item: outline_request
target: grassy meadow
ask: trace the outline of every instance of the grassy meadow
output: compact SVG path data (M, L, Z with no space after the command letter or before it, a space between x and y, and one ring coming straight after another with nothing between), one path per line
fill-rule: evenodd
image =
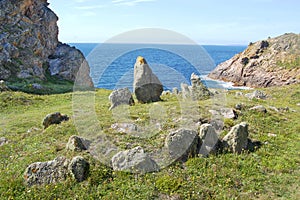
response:
M110 105L108 98L111 91L100 89L95 90L95 111L98 122L96 131L101 131L117 145L122 149L130 148L140 145L148 152L160 148L163 144L165 136L169 131L180 127L180 118L183 114L183 106L187 107L189 114L198 111L190 118L194 121L211 118L208 110L215 106L224 106L233 108L238 103L243 103L244 107L236 120L225 120L225 128L220 134L225 135L233 125L246 121L249 125L250 139L262 141L262 146L254 152L244 152L239 155L228 153L211 155L207 158L198 157L189 159L186 163L174 163L157 173L139 174L132 174L124 172L115 172L110 168L91 156L88 152L70 152L64 149L70 136L79 134L75 121L73 93L42 95L8 91L0 93L0 137L5 137L9 142L0 147L0 199L145 199L300 199L300 84L288 86L262 89L269 97L265 100L250 100L243 96L237 96L234 90L224 93L220 103L209 99L202 101L196 102L196 106L179 104L177 96L167 94L162 97L163 101L155 104L137 104L129 108L129 114L123 118L116 116L109 109ZM90 174L87 180L77 184L71 177L62 183L48 185L28 187L24 185L23 173L28 165L34 162L42 162L52 160L58 156L64 156L71 158L76 155L80 155L90 161ZM125 121L126 117L142 126L149 126L147 130L150 136L145 138L131 137L125 134L118 133L109 127L118 120ZM60 112L71 117L69 121L43 129L42 120L48 113ZM150 122L154 115L164 122L159 129L151 129ZM257 105L264 105L267 109L268 113L259 113L248 109ZM268 107L289 108L278 112ZM252 91L243 90L237 92L248 93ZM162 114L155 114L163 110ZM83 94L92 92L80 92Z

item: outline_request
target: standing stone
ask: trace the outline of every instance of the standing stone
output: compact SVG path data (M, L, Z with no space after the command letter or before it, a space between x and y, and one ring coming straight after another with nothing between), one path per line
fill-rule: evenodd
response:
M160 101L161 99L160 97L163 91L163 87L162 84L156 75L154 74L144 58L140 56L139 56L136 61L134 68L134 81L133 86L134 92L138 101L142 103L146 103Z
M90 166L88 162L82 157L80 156L75 156L71 161L68 168L70 173L77 182L81 182L87 179L87 178L89 174L89 170Z
M57 113L48 114L44 119L42 125L43 123L44 129L48 128L51 125L55 124L59 124L64 121L68 121L69 119L70 118L66 115L63 115L59 112L55 112Z
M150 172L159 171L159 167L156 163L156 162L151 159L148 155L144 153L144 151L141 146L140 148L139 146L132 149L124 151L122 151L113 156L111 161L113 169L113 170L122 171L127 171L135 173L145 173Z
M126 105L130 105L130 106L134 104L134 101L130 91L128 88L124 88L113 91L110 95L109 98L109 99L111 103L111 107L108 109L111 110L116 107L123 104Z
M201 141L201 147L199 151L199 154L201 154L204 156L206 156L211 153L216 153L218 149L218 147L219 139L214 127L210 124L204 124L200 126L199 137Z
M234 153L241 153L242 151L247 149L248 143L248 124L244 122L234 126L230 131L223 139L223 147L233 152Z
M168 150L170 157L175 161L181 161L186 162L189 157L193 157L198 153L197 151L199 142L199 138L196 131L184 129L180 129L178 130L170 133L167 137L165 141L165 146Z

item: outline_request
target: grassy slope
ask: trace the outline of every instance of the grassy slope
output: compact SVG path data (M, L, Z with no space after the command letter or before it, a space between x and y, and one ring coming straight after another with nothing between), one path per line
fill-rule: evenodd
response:
M158 198L165 199L169 196L180 197L184 199L229 199L233 198L242 199L251 199L255 198L268 199L299 199L300 167L300 142L299 138L300 130L300 107L296 105L300 100L300 85L278 88L271 88L264 90L272 97L267 100L251 100L241 97L236 97L234 91L228 92L226 98L228 106L232 107L237 103L243 102L249 107L260 104L265 106L288 107L296 111L280 112L270 111L266 114L259 114L245 109L236 121L232 121L227 124L236 124L242 121L247 121L250 126L250 137L261 141L265 144L254 153L212 155L208 158L197 158L191 159L183 165L176 163L160 172L141 175L135 175L122 172L112 172L110 168L93 159L87 153L70 153L63 148L71 135L77 134L73 119L68 122L52 126L46 130L42 130L41 121L46 114L58 111L73 116L72 105L72 93L40 96L16 92L8 92L0 93L0 109L1 113L0 122L0 137L6 137L10 142L0 147L0 199L97 199L101 198L106 199L153 199ZM90 160L91 164L91 174L88 180L81 183L76 183L70 179L62 183L39 187L26 188L23 183L23 172L28 165L33 162L51 160L58 156L64 155L70 158L79 154ZM153 140L153 145L162 145L158 135L167 133L168 129L179 126L172 121L173 117L180 114L177 99L171 96L164 96L165 101L160 103L168 112L172 116L167 119L162 131L156 133L151 140L138 141L121 134L114 135L113 131L108 129L107 134L124 141L116 142L122 147L129 142L147 147L147 143ZM108 111L109 105L107 98L111 91L97 90L96 107L98 117L103 128L108 128L113 121L112 114ZM147 121L150 104L144 105L138 104L130 109L132 119L140 118L142 123ZM269 137L268 133L276 134L278 137ZM200 107L206 107L202 105L210 102L199 102Z

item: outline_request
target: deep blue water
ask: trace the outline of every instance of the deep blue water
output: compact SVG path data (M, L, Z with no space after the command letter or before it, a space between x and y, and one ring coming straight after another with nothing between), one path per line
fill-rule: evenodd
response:
M86 57L89 63L91 70L91 76L96 87L109 89L113 89L127 87L132 90L133 76L133 68L137 57L142 56L146 59L149 65L164 85L165 90L175 87L180 88L180 83L184 82L190 84L190 76L193 72L201 76L204 83L211 88L231 88L230 84L219 81L208 80L205 75L206 75L211 71L219 64L229 59L246 48L246 46L229 46L207 45L200 46L196 45L170 45L148 44L106 44L84 43L71 43L70 45L80 49Z

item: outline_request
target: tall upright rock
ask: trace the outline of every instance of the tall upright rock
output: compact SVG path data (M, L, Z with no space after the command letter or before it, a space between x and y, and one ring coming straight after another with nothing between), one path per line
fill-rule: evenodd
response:
M160 97L162 92L163 92L163 88L162 84L156 75L154 74L144 58L140 56L139 56L136 61L134 68L134 81L133 86L134 92L138 101L142 103L146 103L160 101Z
M261 87L279 86L300 83L300 34L289 33L281 36L260 41L254 43L250 43L246 50L236 55L232 58L218 65L216 69L211 72L208 77L221 80L233 82L234 84L240 86Z
M84 63L85 59L81 52L67 45L62 45L58 40L58 27L57 25L58 17L52 10L48 8L48 4L47 0L1 0L0 5L0 79L9 80L17 78L22 79L28 79L37 78L42 80L46 80L46 72L50 71L53 61L49 63L49 57L51 61L58 58L64 62L60 66L56 63L55 67L65 68L63 70L57 70L58 73L53 74L67 80L74 81L79 68ZM89 67L86 67L86 80L83 81L85 86L94 86L89 75ZM66 71L72 75L66 77ZM62 53L62 46L64 49L64 53Z

